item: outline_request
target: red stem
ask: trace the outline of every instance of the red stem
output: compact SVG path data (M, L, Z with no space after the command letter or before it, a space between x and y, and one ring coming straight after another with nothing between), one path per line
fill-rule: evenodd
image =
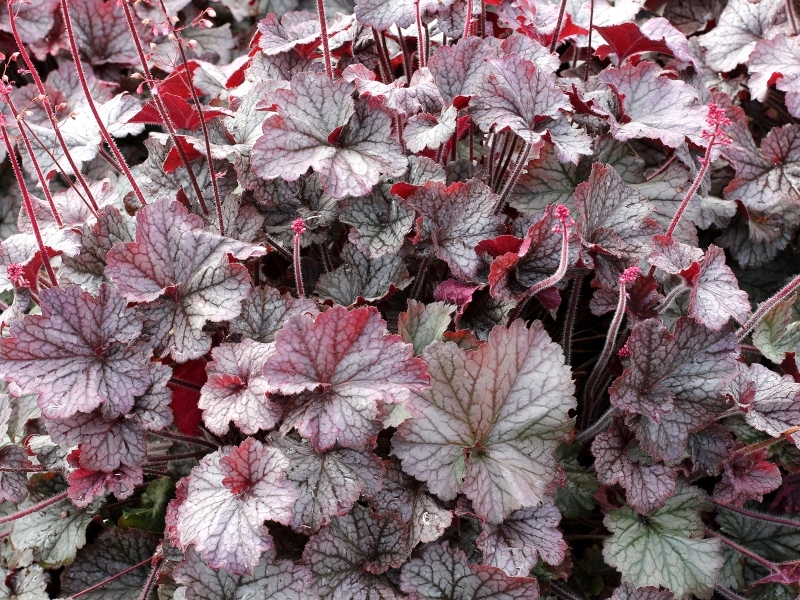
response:
M427 60L425 48L425 44L423 40L423 33L420 6L419 7L420 0L414 0L415 17L417 32L418 62L419 68L425 68L426 66Z
M158 432L151 432L153 435L186 443L209 448L217 451L218 447L212 443L204 439L190 436L186 436L165 431L160 431Z
M10 142L5 125L0 125L0 129L2 133L3 140L22 195L25 208L28 214L32 229L46 270L53 286L57 286L57 280L49 260L38 225L33 206L23 175L17 163L16 156Z
M324 4L324 0L317 0L317 9L324 57L326 73L329 78L333 79L333 75L331 57L327 29L327 25Z
M502 210L511 192L514 188L526 164L531 148L531 142L525 141L519 155L513 171L511 175L507 181L498 201L493 214L499 214Z
M65 499L68 497L68 491L65 491L48 498L25 509L4 517L0 518L0 524L9 523L44 509Z
M594 13L594 0L590 0L590 15L588 33L587 49L585 70L584 75L584 82L587 82L590 72L590 67L592 52L591 42L592 42L593 19Z
M129 573L138 569L147 564L152 562L153 558L149 556L148 558L113 575L79 592L70 596L68 600L73 600L93 591L103 588L109 583Z
M710 501L718 506L745 516L759 520L772 523L796 528L800 529L800 521L795 521L753 511L733 506L719 501L709 496Z
M223 220L222 205L217 182L217 178L210 147L210 139L205 118L202 111L202 106L197 95L195 88L190 78L188 61L183 47L184 41L180 34L171 23L165 6L163 0L159 0L162 12L164 16L167 20L175 37L175 44L181 56L182 63L186 74L189 79L187 82L196 109L197 109L204 140L207 160L210 171L212 187L214 195L217 217L220 233L223 237L225 233Z
M25 129L21 124L20 116L13 102L11 95L9 94L3 97L11 110L13 115L17 122L17 125L27 151L30 157L36 173L50 207L51 213L59 228L63 226L63 222L55 204L46 179L37 160Z
M11 29L18 49L33 79L43 103L46 112L49 118L57 139L76 178L84 189L92 206L95 211L99 208L83 175L78 168L71 155L68 147L60 131L56 117L42 81L31 60L26 48L19 35L16 24L16 15L14 15L12 10L13 0L9 0L7 4Z
M601 376L605 374L605 369L611 357L616 341L620 326L624 317L627 301L627 293L625 287L625 283L620 282L620 294L617 306L600 356L596 364L584 389L587 400L591 402L595 400L597 392L596 388L600 380Z
M778 572L776 565L772 562L764 558L745 547L737 543L723 535L708 528L704 529L708 535L718 538L722 543L726 545L768 569L772 573Z
M774 306L796 291L800 286L800 275L798 275L772 297L760 304L758 308L742 326L736 333L737 338L740 342L763 318Z
M168 111L164 105L153 84L154 79L151 72L138 34L127 1L123 1L122 5L125 12L127 24L136 48L144 75L154 101L157 110L170 136L174 146L186 170L192 186L204 215L208 215L208 211L200 188L187 156L177 137L175 129ZM188 87L192 87L191 81Z
M561 29L566 7L566 0L561 0L559 12L552 40L550 46L550 54L554 53L557 45L558 41L559 34Z
M569 305L567 310L562 338L562 347L564 354L566 366L571 364L571 348L574 325L580 294L583 278L583 274L579 273L574 277Z
M688 204L693 197L700 185L710 165L710 158L712 149L715 144L716 136L719 129L718 124L715 129L714 135L710 140L701 164L701 167L690 188L682 201L671 222L666 234L666 238L671 238Z
M538 293L558 283L564 276L566 272L569 259L569 240L570 232L566 224L562 223L562 243L559 266L554 274L529 288L523 297L518 303L510 315L507 325L509 326L518 318L528 301Z
M151 591L156 582L159 573L163 562L163 557L160 557L153 559L153 564L151 572L139 598L139 600L148 600Z
M111 150L129 182L138 200L143 206L147 205L147 201L114 140L107 130L100 117L90 91L88 85L82 65L66 0L60 0L64 21L79 80L90 109L96 121L102 136Z
M294 275L299 299L305 297L302 276L299 235L295 234L293 240L293 265Z
M471 24L473 5L473 0L467 0L467 5L466 20L463 34L463 38L469 37L471 33Z
M148 466L161 464L177 460L181 460L201 457L205 455L205 452L188 452L190 453L185 453L169 455L148 457L146 464Z

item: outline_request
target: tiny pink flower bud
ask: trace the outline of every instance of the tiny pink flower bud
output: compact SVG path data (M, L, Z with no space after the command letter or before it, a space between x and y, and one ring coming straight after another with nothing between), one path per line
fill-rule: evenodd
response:
M302 218L298 218L293 221L291 228L297 236L303 235L306 231L306 226L304 221Z
M9 263L7 267L7 278L17 287L24 287L28 285L28 283L24 276L24 268L21 264L15 263Z
M565 205L561 204L556 206L555 211L555 217L560 221L564 222L570 219L570 214L569 210Z
M624 284L633 283L636 279L641 273L641 269L637 266L633 266L628 268L623 271L619 278L619 282L624 285Z
M216 12L212 7L211 9L210 7L206 9L206 13L209 17L213 18L216 17Z
M626 343L617 353L619 358L624 360L630 357L630 351Z

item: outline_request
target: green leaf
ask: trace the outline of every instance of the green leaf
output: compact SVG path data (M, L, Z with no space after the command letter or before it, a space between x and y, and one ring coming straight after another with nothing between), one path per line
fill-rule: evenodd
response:
M10 539L15 548L32 548L39 563L52 568L70 564L74 560L76 552L86 543L86 528L93 518L93 507L97 507L101 501L95 502L86 509L78 509L68 500L63 500L15 521L11 532ZM29 497L27 501L19 505L19 510L23 510L41 499Z
M167 504L174 497L175 487L172 481L167 476L151 481L148 485L140 500L139 507L123 510L123 514L119 521L119 526L124 529L134 528L159 533L164 531Z
M554 497L555 503L565 519L574 518L586 515L594 509L595 503L594 497L599 486L595 477L587 472L585 468L578 463L578 455L582 446L564 444L557 449L557 458L561 465L566 476L566 486L563 488L557 487Z
M408 302L408 310L400 315L398 321L398 332L402 337L404 342L412 344L414 348L414 355L419 356L426 347L436 341L442 341L444 333L450 324L452 315L457 306L440 302L436 302L426 305L411 299Z
M754 345L770 360L776 363L780 363L784 360L786 352L795 352L800 354L800 321L794 320L793 305L798 295L794 294L790 298L775 305L764 317L755 328L752 337Z
M699 513L709 508L703 492L695 487L679 484L675 495L661 508L645 516L639 516L633 507L628 506L608 513L603 523L614 534L606 541L603 553L607 563L621 571L623 580L632 581L637 587L654 586L664 586L673 591L678 599L687 598L693 594L702 599L707 599L711 597L717 576L722 566L722 553L719 539L703 539L704 526Z
M781 525L746 516L719 508L717 514L716 520L723 532L736 541L764 558L777 562L796 560L800 552L800 528Z

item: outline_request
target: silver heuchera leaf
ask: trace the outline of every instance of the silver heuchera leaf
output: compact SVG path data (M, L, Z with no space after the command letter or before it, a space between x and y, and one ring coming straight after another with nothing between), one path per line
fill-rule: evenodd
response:
M502 570L491 566L469 564L466 555L459 549L451 549L446 543L429 545L423 551L420 557L412 559L404 565L401 575L401 588L414 600L446 600L452 598L463 600L536 600L539 596L537 580L532 578L510 577Z
M770 83L775 81L777 89L786 92L785 100L786 106L791 115L796 117L800 116L800 94L798 93L797 80L800 75L800 49L797 38L780 34L771 40L761 40L756 43L755 49L747 63L750 76L748 83L748 87L752 95L759 101L765 101Z
M352 226L347 239L369 258L375 258L388 254L395 254L401 248L405 235L410 232L414 222L414 211L400 203L398 198L389 194L389 185L380 185L367 196L344 199L340 204L340 220Z
M777 364L782 363L788 352L795 352L796 355L800 355L800 322L794 319L793 307L798 297L794 294L785 300L776 304L772 309L765 314L763 318L757 325L752 334L753 343L762 353L765 357Z
M422 216L417 222L418 238L431 241L434 251L439 258L447 262L456 277L465 281L469 281L476 276L481 263L479 258L474 251L474 247L483 239L492 238L500 234L502 230L500 217L493 214L493 207L497 198L486 185L476 178L465 183L457 182L449 186L435 181L429 181L408 200L408 204L420 212Z
M82 549L73 563L61 575L62 594L76 594L141 562L154 554L159 541L154 535L135 529L125 531L115 528L109 528L102 531L93 543ZM105 600L112 597L118 600L138 600L152 568L148 563L105 584L99 588L80 596L90 600Z
M335 448L319 453L304 439L296 439L291 436L274 435L270 435L270 443L281 450L291 463L287 478L295 484L298 491L298 499L294 507L294 516L290 525L297 531L307 535L317 531L322 526L327 524L332 516L346 514L361 495L375 495L381 487L383 468L380 460L372 451Z
M273 342L276 332L280 330L288 318L295 314L305 313L314 315L318 313L317 304L312 300L292 297L289 293L281 295L278 290L268 287L256 288L243 302L241 314L229 323L231 333L240 334L257 342L266 343Z
M454 46L439 46L430 58L428 65L435 82L447 104L451 105L458 98L468 98L476 94L480 91L483 80L488 76L489 69L484 59L496 57L498 52L479 37L462 37Z
M403 28L408 27L414 23L415 15L415 0L392 0L388 2L383 2L379 0L358 0L355 4L355 14L359 23L382 30L388 30L394 25ZM420 0L418 4L421 14L434 14L439 10L451 6L457 0Z
M502 58L488 58L489 75L479 85L476 97L470 104L470 112L476 123L486 133L494 126L495 131L509 129L534 147L542 145L543 132L539 132L536 126L540 117L550 117L554 119L563 119L561 111L569 108L568 97L556 86L554 74L539 68L533 63L515 54L510 54ZM577 163L577 158L573 162Z
M80 287L52 288L41 293L42 315L27 315L11 324L11 336L0 341L0 375L19 384L25 393L39 393L38 404L47 418L67 418L78 412L88 412L102 406L103 413L112 418L127 412L133 407L134 396L144 393L149 385L147 355L139 344L132 344L141 333L142 323L112 287L101 285L97 298L83 291Z
M603 522L613 535L605 541L603 553L606 562L621 571L623 579L637 586L663 586L672 591L679 600L689 598L692 594L703 599L711 598L718 573L722 565L721 545L719 539L703 539L704 526L699 512L710 508L703 492L697 488L682 484L676 494L669 499L663 507L650 514L643 521L631 506L608 512Z
M681 146L687 137L698 139L706 124L706 108L699 103L696 91L686 83L663 76L661 66L649 61L643 61L635 66L627 63L624 67L604 70L599 76L600 80L613 88L620 101L625 118L621 123L610 116L611 131L615 138L620 141L642 138L659 140L664 144L673 148Z
M726 265L724 250L712 244L706 252L698 273L692 280L692 286L690 298L689 315L713 330L722 329L732 317L740 323L744 323L750 313L750 303L747 293L739 289L738 282L732 270Z
M560 347L551 340L538 321L528 330L520 320L509 328L495 327L489 335L489 341L476 350L467 352L450 343L432 344L424 353L432 380L431 390L414 394L406 405L415 417L402 423L393 439L393 452L401 459L404 471L427 483L432 492L446 501L462 492L472 501L477 515L496 525L518 508L537 506L545 499L548 486L556 475L555 448L565 438L572 422L567 412L575 406L574 387Z
M631 364L610 388L611 402L620 409L642 416L630 423L646 452L656 460L673 460L679 457L692 431L698 431L708 425L725 406L722 396L723 385L734 375L739 346L729 326L715 333L687 317L678 320L671 334L659 319L649 319L637 325L627 343L631 356Z
M556 566L564 560L567 545L558 527L562 516L551 499L547 498L538 508L523 508L512 513L502 524L496 525L485 523L477 540L477 545L483 553L484 564L500 568L513 577L525 577L536 565L539 558L549 565Z
M407 311L398 316L398 332L406 343L412 344L416 356L420 355L427 346L436 341L442 341L444 333L450 325L456 306L442 302L436 302L426 305L409 298Z
M441 507L437 500L428 493L426 486L403 472L398 462L394 460L385 461L386 472L383 478L383 486L379 492L370 498L370 506L379 511L391 511L399 515L408 528L409 547L413 549L419 542L428 543L439 539L450 524L453 517L452 512Z
M263 523L268 519L287 524L292 520L293 506L297 499L297 490L285 476L290 464L283 453L252 438L248 438L237 447L225 447L203 458L189 476L187 494L177 513L180 541L183 546L192 545L212 569L224 569L233 574L252 573L259 562L261 555L273 547L272 539Z
M800 165L800 126L793 124L771 129L757 147L752 135L744 123L732 123L728 130L734 142L725 149L724 155L736 170L736 177L725 187L725 198L732 200L740 200L749 210L762 211L787 203L791 204L800 201L798 169Z
M205 563L200 555L191 548L186 551L186 559L174 571L175 580L182 586L179 591L183 593L185 600L314 600L319 597L311 584L310 572L303 566L297 565L287 560L276 560L273 551L267 551L261 557L252 574L234 575L223 569L212 569Z
M201 330L207 320L222 321L236 317L239 313L241 302L251 290L249 273L243 265L228 263L227 254L242 259L266 253L263 248L203 231L203 220L189 213L180 202L162 199L139 210L137 217L136 241L114 246L108 253L105 274L116 283L121 294L131 302L149 303L140 306L140 312L145 322L145 328L160 356L168 354L180 362L199 357L210 349L211 339Z
M0 500L14 503L18 503L24 500L28 494L27 483L28 485L28 477L26 472L9 470L0 473ZM10 469L24 469L32 466L25 448L14 444L9 444L0 449L0 465Z
M365 196L378 183L380 175L399 176L405 171L407 160L400 150L400 145L393 139L391 116L378 108L370 108L367 98L354 103L350 95L355 88L343 80L333 81L324 74L302 73L293 77L291 90L278 90L269 96L276 104L277 112L266 119L263 125L262 136L255 142L252 155L252 167L256 174L266 179L282 178L288 181L296 181L311 168L318 173L321 187L335 198L349 196Z
M649 586L638 588L630 582L626 581L618 588L613 593L610 600L674 600L675 597L673 593L667 590L660 590L656 587Z
M48 600L50 597L46 589L49 581L49 576L39 564L34 564L26 568L14 571L8 571L0 568L0 575L3 579L5 589L0 588L0 600ZM7 582L10 587L6 587L5 582Z
M762 0L755 4L745 0L730 0L722 12L716 25L712 30L699 38L700 44L705 51L705 60L708 66L718 72L734 71L738 64L746 64L759 39L769 39L782 32L788 33L790 28L786 17L785 4L779 0Z
M355 449L363 449L380 430L379 411L386 404L402 404L412 392L422 390L429 382L425 363L421 359L413 358L412 347L402 342L399 336L386 335L386 325L374 307L350 310L340 306L335 306L315 318L310 315L293 315L276 337L276 352L266 363L265 374L270 384L284 394L302 394L286 404L282 434L295 427L302 436L310 439L318 451L328 450L336 444Z
M591 445L598 479L601 483L608 485L620 484L626 491L626 500L641 514L645 514L663 506L667 499L673 495L678 477L678 469L653 461L639 446L638 441L630 439L632 435L619 420L614 420L609 428L597 436Z
M345 263L333 271L322 275L318 280L315 290L320 297L331 300L337 304L348 306L356 304L360 298L367 302L374 302L386 296L392 288L403 289L411 282L402 255L396 254L385 254L374 259L367 258L356 246L347 243L342 250L340 255Z
M210 431L218 435L226 435L231 421L246 435L255 434L259 429L267 430L272 429L281 417L281 409L267 395L272 389L263 374L263 368L266 361L274 352L274 344L264 344L246 338L239 344L230 344L224 343L212 350L213 361L206 364L208 379L202 388L198 406L203 412L203 421Z
M658 225L651 217L653 208L649 201L625 183L615 169L608 165L594 163L588 181L582 183L575 189L575 205L579 215L576 228L585 245L616 256L635 257L642 256L648 252L652 236L660 232Z
M75 559L76 551L86 543L86 528L93 518L92 510L97 508L97 503L86 509L75 508L69 500L63 500L24 517L14 522L10 537L12 544L18 548L33 548L36 559L50 568L56 568L70 563ZM22 510L35 503L34 498L30 498L18 508ZM44 499L37 497L36 502Z
M377 513L356 503L347 515L333 518L330 524L322 529L308 541L303 552L303 561L311 571L315 588L322 600L397 600L401 598L380 575L389 569L400 567L410 554L407 537L407 529L397 514L391 512Z

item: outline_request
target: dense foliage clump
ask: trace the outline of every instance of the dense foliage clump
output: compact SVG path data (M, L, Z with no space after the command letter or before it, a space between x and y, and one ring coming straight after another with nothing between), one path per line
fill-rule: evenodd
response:
M0 241L0 598L115 600L536 600L795 599L800 586L800 335L800 39L794 5L782 0L357 0L304 6L294 0L0 0L0 50L5 68L0 85Z

